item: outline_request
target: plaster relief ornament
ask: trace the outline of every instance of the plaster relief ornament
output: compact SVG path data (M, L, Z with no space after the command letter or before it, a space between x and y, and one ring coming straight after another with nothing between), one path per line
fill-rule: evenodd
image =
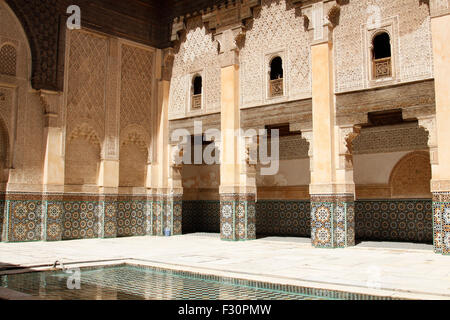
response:
M184 154L184 149L181 145L177 145L173 147L172 152L171 166L174 167L179 167L182 165Z

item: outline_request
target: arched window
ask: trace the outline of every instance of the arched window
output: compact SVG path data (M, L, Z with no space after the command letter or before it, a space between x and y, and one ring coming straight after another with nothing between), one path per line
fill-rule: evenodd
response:
M281 57L277 56L278 57L273 58L270 63L270 74L269 89L270 97L272 97L283 96L284 92L283 87L283 65Z
M378 79L386 77L391 77L392 75L391 43L389 33L383 32L378 34L373 38L372 45L373 75L374 79Z
M16 66L17 54L16 49L13 45L6 44L0 48L0 74L2 74L10 76L15 76L16 74Z
M201 109L202 105L202 78L200 75L196 75L193 77L192 84L192 109Z

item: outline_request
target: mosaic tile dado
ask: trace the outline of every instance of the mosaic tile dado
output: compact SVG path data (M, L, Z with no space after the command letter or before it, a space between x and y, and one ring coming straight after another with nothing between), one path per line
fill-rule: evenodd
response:
M256 211L255 196L250 194L222 194L220 197L220 229L221 239L226 240L238 241L239 240L249 240L256 239Z
M414 200L409 198L408 200L360 200L356 201L355 209L356 215L356 239L361 240L386 241L402 241L432 243L433 239L432 214L432 201L421 199Z
M31 200L31 201L8 200L6 204L6 216L5 214L7 231L5 237L7 241L16 242L34 241L42 239L42 201Z
M117 223L117 237L138 236L142 236L146 234L146 201L130 201L126 202L117 202L117 215L116 219Z
M95 201L64 201L63 230L62 240L79 239L87 239L100 237L102 228L100 221L102 212L100 203Z
M328 196L312 196L311 207L311 238L313 246L327 248L341 248L355 245L355 217L354 200L353 196L345 195L332 195Z
M259 200L256 204L256 231L257 235L272 236L283 236L306 237L310 237L311 233L311 207L309 201L294 201Z
M182 222L182 202L180 197L158 197L156 202L151 198L134 196L124 197L97 195L46 195L8 194L7 201L0 200L0 230L1 240L14 242L21 241L32 241L43 240L50 241L97 238L106 238L128 236L157 235L172 235L181 234Z

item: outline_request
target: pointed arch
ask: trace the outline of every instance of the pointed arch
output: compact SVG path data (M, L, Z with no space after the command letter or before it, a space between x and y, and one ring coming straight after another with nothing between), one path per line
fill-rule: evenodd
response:
M408 154L401 159L399 161L393 169L390 176L389 183L391 191L391 198L431 198L431 187L430 183L432 175L431 171L430 156L428 152L421 151L417 151Z

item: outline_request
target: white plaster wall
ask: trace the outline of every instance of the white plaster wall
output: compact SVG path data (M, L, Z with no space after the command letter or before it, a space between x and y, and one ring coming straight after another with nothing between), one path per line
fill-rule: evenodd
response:
M182 170L183 186L185 188L219 188L220 182L220 165L185 165Z
M277 174L270 176L262 176L260 173L260 168L258 168L257 177L257 186L306 186L310 184L310 159L296 159L294 160L281 160L279 163L279 170Z
M354 181L356 185L373 184L388 184L391 173L396 164L406 155L411 152L406 151L406 152L379 153L375 154L354 155Z

